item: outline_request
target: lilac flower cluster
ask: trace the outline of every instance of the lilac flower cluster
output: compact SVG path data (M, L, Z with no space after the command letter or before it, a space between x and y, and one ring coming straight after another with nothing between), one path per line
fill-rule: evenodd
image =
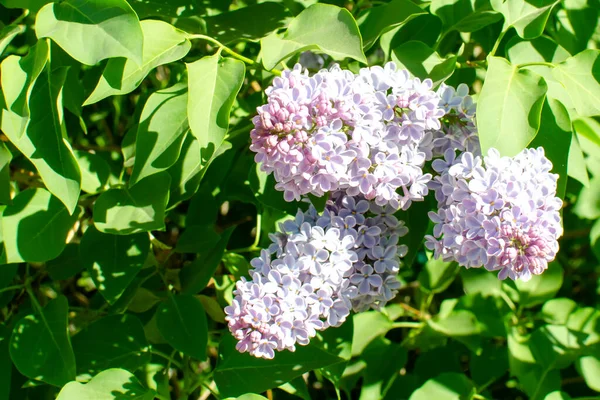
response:
M395 63L388 63L383 67L377 66L361 69L357 75L336 66L319 72L312 77L298 65L274 79L272 86L265 90L268 103L258 108L258 115L253 118L254 128L251 132L252 143L250 149L257 153L255 159L263 171L274 174L278 190L284 191L284 198L289 201L310 193L320 197L328 192L343 191L352 196L361 195L381 206L390 205L396 209L407 209L413 200L422 200L427 193L431 174L423 173L422 168L427 156L421 144L429 131L439 131L442 127L439 119L446 113L440 105L440 97L432 88L431 80L411 79L407 70L397 70ZM471 111L467 105L464 112Z
M550 173L553 164L545 157L544 151L541 147L537 149L526 149L514 157L501 157L495 149L490 149L487 156L482 158L466 151L457 158L453 149L446 150L444 159L433 160L433 168L440 174L430 184L435 193L439 208L437 213L429 212L430 219L435 223L433 236L426 236L426 247L434 251L434 256L456 261L467 268L484 266L489 271L499 270L499 279L507 278L529 280L533 274L541 274L555 257L558 250L558 239L562 234L559 211L563 203L556 195L558 175Z
M282 232L270 235L272 243L268 250L262 249L260 257L252 260L251 281L244 278L237 282L232 305L225 308L229 328L238 342L236 350L267 359L273 358L276 351L287 349L294 351L296 344L307 345L317 331L342 324L352 310L361 311L371 308L378 309L394 297L400 284L397 278L401 258L406 252L406 246L398 246L398 238L408 233L406 227L391 214L394 210L388 206L382 207L367 201L361 196L352 197L339 192L328 202L324 213L318 214L312 204L306 212L298 211L295 219L284 222L280 227Z
M427 154L427 159L443 157L446 150L451 149L457 150L461 152L467 151L479 156L481 153L475 118L476 105L469 93L468 85L460 84L456 89L443 83L442 83L437 91L440 101L439 106L444 110L445 114L441 119L441 129L430 131L422 142L420 147L423 152Z

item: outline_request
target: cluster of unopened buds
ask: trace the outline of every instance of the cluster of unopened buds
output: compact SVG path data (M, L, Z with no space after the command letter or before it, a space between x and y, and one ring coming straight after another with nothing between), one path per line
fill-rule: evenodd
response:
M280 225L280 232L270 234L272 245L251 262L250 278L237 281L232 304L225 309L229 328L236 339L238 351L269 359L278 351L308 344L318 331L341 325L351 313L381 308L395 296L400 286L397 274L407 249L398 240L409 231L393 214L434 190L439 210L428 213L435 225L433 236L426 236L426 247L433 251L433 256L455 261L466 267L483 267L500 271L499 278L524 279L544 271L558 250L557 239L562 233L559 213L561 202L556 196L557 175L550 173L552 165L541 149L527 149L514 158L502 157L493 149L482 159L475 121L475 105L464 83L455 88L443 84L434 92L431 80L422 81L389 63L382 67L362 68L357 75L335 66L311 76L299 65L281 74L266 91L267 100L253 120L251 149L262 170L274 174L277 189L283 191L286 201L306 199L308 194L328 197L324 211L320 213L311 205ZM435 177L424 171L425 163L430 160Z

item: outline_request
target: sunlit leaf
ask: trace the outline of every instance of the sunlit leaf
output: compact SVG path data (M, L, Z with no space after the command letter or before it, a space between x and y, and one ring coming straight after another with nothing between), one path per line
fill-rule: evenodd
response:
M127 399L144 400L153 400L155 397L155 392L144 387L133 374L123 369L112 368L101 372L92 378L88 383L84 384L77 382L70 382L63 387L58 395L57 400L81 400L85 399L104 400Z
M39 38L49 37L75 59L84 64L93 65L104 59L115 57L123 57L132 59L137 65L142 65L143 32L136 14L125 0L68 0L60 2L47 4L37 14L35 29Z
M268 69L272 69L281 61L304 50L319 50L337 59L352 58L363 63L367 61L362 49L362 41L357 24L349 10L326 4L314 4L303 11L291 21L282 37L276 34L272 34L261 40L261 50L263 65Z

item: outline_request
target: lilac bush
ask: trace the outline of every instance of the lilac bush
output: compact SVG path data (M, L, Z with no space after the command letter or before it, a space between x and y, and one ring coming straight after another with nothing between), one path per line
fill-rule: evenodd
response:
M558 175L551 173L552 164L546 157L541 147L536 149L525 149L514 157L503 157L494 149L490 149L484 158L467 151L457 157L452 147L446 150L444 160L438 159L433 162L433 167L438 174L430 184L435 193L439 209L435 212L430 212L429 217L435 224L433 235L426 236L426 247L434 251L434 255L447 261L454 260L467 268L484 266L489 271L499 271L498 279L529 280L533 274L538 275L544 272L558 251L558 239L563 233L559 211L563 203L556 195Z
M258 108L258 115L253 118L254 128L251 132L251 150L257 153L255 159L263 171L274 174L278 190L284 191L285 200L299 200L302 195L311 194L322 197L325 193L341 190L352 196L361 195L381 206L389 204L395 208L408 208L413 200L421 200L428 192L427 183L432 176L422 170L429 151L421 147L427 132L441 129L440 119L445 113L438 94L432 90L432 80L411 78L407 70L397 70L396 65L390 62L383 67L377 66L361 69L358 75L335 66L311 76L298 64L291 70L283 72L266 91L268 103Z
M408 232L403 222L393 216L393 209L388 206L379 206L359 196L351 197L337 191L327 203L326 209L320 215L311 204L306 212L299 210L294 219L285 221L280 227L281 232L269 235L273 243L251 262L250 280L243 278L237 283L232 304L225 309L230 330L238 341L237 350L259 357L270 359L279 351L286 349L294 351L296 345L307 345L317 331L341 325L353 309L358 312L382 307L395 296L400 283L397 279L401 258L406 252L406 246L398 246L398 239Z

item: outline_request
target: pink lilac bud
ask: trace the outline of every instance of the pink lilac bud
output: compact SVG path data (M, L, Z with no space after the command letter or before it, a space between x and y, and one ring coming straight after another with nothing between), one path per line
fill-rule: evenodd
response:
M320 197L327 192L344 191L351 196L361 196L382 206L389 204L396 208L408 208L412 201L421 200L428 193L426 184L431 178L431 174L424 174L422 168L427 156L420 147L425 137L432 137L427 132L442 129L440 119L444 114L438 94L432 90L432 81L409 77L408 70L397 70L393 62L382 67L362 68L357 75L336 66L319 72L312 77L298 65L274 79L273 85L266 90L268 103L257 108L258 115L253 118L254 128L251 132L251 150L257 153L255 159L263 171L274 174L277 189L283 191L286 201L297 200L310 193ZM411 189L416 182L417 188Z
M255 357L272 359L277 351L287 350L294 351L297 344L306 346L317 331L342 324L353 310L379 309L395 296L400 285L397 276L400 265L400 258L406 254L406 246L398 246L398 239L408 231L402 222L395 219L391 206L381 207L369 202L362 197L351 197L337 191L327 203L326 209L319 215L311 204L307 212L298 211L295 218L280 225L281 233L270 235L273 244L258 257L251 261L250 279L243 278L237 282L232 304L225 308L229 329L238 341L236 348L241 352L248 352Z
M534 275L542 274L548 267L548 263L554 259L558 250L558 239L563 233L559 211L563 203L556 195L558 175L550 173L553 164L545 157L543 147L535 149L526 149L514 157L501 157L496 149L490 149L484 158L465 152L456 158L452 148L446 151L444 160L435 160L432 167L440 174L430 184L438 201L438 211L429 213L430 218L435 224L433 236L426 236L426 247L433 251L436 258L442 257L446 261L454 260L466 268L483 266L490 271L499 271L499 279L506 278L528 280Z

